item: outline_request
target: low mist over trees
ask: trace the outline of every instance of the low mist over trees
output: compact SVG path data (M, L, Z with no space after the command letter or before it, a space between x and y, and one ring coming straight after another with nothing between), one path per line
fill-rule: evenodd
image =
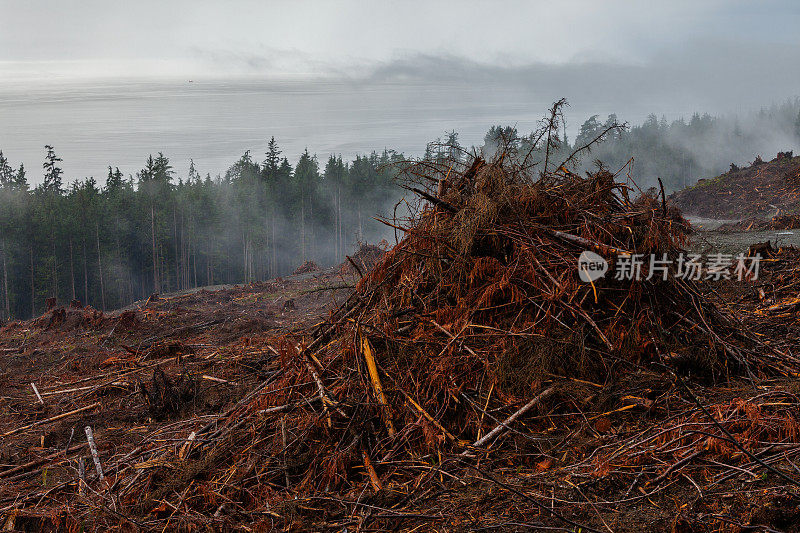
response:
M156 292L166 292L207 285L250 282L285 275L308 259L325 266L339 262L360 242L375 242L394 232L371 218L378 213L389 214L402 191L392 183L403 155L390 150L356 157L350 162L335 154L322 161L306 149L294 164L284 157L274 137L266 143L263 154L244 153L221 177L202 176L192 161L186 170L175 169L165 154L150 155L136 174L127 176L109 166L104 186L92 177L67 183L55 147L45 146L41 185L32 187L24 165L14 166L0 150L0 319L32 317L44 310L48 297L64 302L74 299L101 309L115 309ZM609 132L577 166L588 170L598 159L613 171L622 168L632 156L636 160L631 173L641 187L649 187L660 177L670 192L727 170L730 163L744 164L760 154L769 160L776 151L800 148L800 99L764 109L744 119L696 115L669 123L652 115L641 125L613 129L617 116L588 118L573 143L566 137L560 115L536 132L522 133L512 126L496 125L488 131L480 147L462 148L455 130L427 146L423 157L434 160L465 159L465 153L480 153L489 159L501 152L527 163L544 162L549 141L549 170L605 131Z
M378 241L388 230L371 218L377 213L389 212L397 192L392 184L393 164L403 158L392 150L360 156L350 163L332 155L321 169L317 157L306 150L294 166L282 155L275 139L271 139L261 162L248 151L219 178L202 177L192 163L183 175L174 169L165 154L150 155L137 175L125 177L119 170L109 167L104 187L91 177L63 186L61 161L53 147L46 146L43 183L31 188L24 167L14 168L0 151L0 251L2 258L0 277L0 314L4 319L34 316L43 311L47 297L63 302L75 299L101 309L115 309L155 292L166 292L207 285L249 282L287 274L307 259L328 265L342 260L361 241Z
M596 146L582 164L587 167L597 158L613 170L621 168L631 157L635 159L632 174L640 186L656 185L656 178L661 178L668 193L694 184L698 179L716 176L728 170L731 162L741 166L748 165L759 154L766 160L773 159L778 151L800 149L800 98L763 109L746 117L717 117L696 113L687 120L682 118L671 122L652 113L643 123L618 132L612 132L606 141ZM584 122L574 145L583 145L617 117L611 114L604 122L595 116Z
M778 151L791 150L800 151L800 98L762 109L746 117L717 117L696 113L687 120L682 118L671 122L652 114L641 124L610 130L602 142L593 144L589 153L583 155L578 167L583 170L593 169L596 161L600 161L611 170L617 171L633 158L631 173L638 185L644 187L657 186L657 179L661 178L668 193L694 184L698 179L716 176L728 170L732 162L740 166L747 165L760 155L766 160L773 159ZM515 127L498 125L491 128L484 138L483 153L489 157L502 147L525 156L534 142L533 135L518 132ZM567 140L560 129L561 138L552 162L556 164L572 151L586 145L620 120L613 114L603 119L596 114L583 122L574 141Z

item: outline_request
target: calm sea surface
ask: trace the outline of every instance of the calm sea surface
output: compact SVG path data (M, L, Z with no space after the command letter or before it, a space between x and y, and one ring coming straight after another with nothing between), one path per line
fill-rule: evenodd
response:
M484 133L493 124L516 124L522 133L532 130L550 104L550 99L536 99L521 86L506 87L488 82L472 84L420 85L401 83L363 84L332 82L140 82L84 83L0 88L0 148L15 166L24 161L31 183L40 182L44 144L52 144L62 158L67 180L89 176L104 179L107 165L118 166L126 175L141 169L148 154L162 151L170 158L179 176L185 176L191 157L201 173L220 174L247 149L260 161L269 137L274 135L290 160L295 160L306 146L323 160L333 152L347 157L388 147L413 155L421 154L426 142L454 129L460 133L463 145L480 144Z
M271 81L235 80L71 82L49 80L23 83L0 79L0 148L15 166L24 161L31 183L40 183L44 144L52 144L62 159L67 181L92 175L102 182L108 165L117 166L127 175L141 169L148 155L162 151L170 158L179 177L186 175L191 157L202 174L220 175L248 149L256 160L262 160L268 138L274 135L285 155L294 163L305 147L319 156L322 164L331 153L348 157L386 148L395 149L410 156L421 155L427 142L456 129L464 146L481 145L486 131L493 125L515 125L521 134L530 133L554 101L564 96L571 101L565 112L569 137L573 140L585 118L598 113L601 121L611 112L635 125L652 112L665 113L669 118L688 117L694 108L673 98L635 98L625 92L594 91L593 87L556 80L482 76L434 82L404 81ZM768 153L788 146L784 139L765 140Z

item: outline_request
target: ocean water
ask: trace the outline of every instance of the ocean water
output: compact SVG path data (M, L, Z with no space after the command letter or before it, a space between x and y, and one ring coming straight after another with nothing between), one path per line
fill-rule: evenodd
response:
M142 168L148 155L163 151L171 160L178 176L185 176L192 157L200 174L220 175L248 149L256 160L261 160L269 137L274 135L285 155L293 162L306 147L319 156L322 165L331 153L349 158L372 150L395 149L410 155L421 155L426 143L453 129L459 132L462 145L481 145L484 134L492 124L515 124L523 134L534 129L553 99L533 96L524 86L490 82L436 84L323 82L189 81L135 81L44 83L0 87L0 148L15 166L24 161L31 183L40 183L44 144L52 144L63 161L66 180L94 176L102 183L109 165L120 168L127 176ZM572 108L571 112L576 126L586 117Z

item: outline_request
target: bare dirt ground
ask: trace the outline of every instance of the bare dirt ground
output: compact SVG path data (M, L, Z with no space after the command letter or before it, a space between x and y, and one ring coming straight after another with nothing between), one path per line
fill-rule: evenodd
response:
M154 298L108 314L89 308L56 308L33 321L8 323L0 332L0 508L13 504L22 492L33 487L52 487L75 476L74 463L51 461L76 446L86 446L85 426L91 426L107 476L112 476L126 454L141 444L145 438L159 440L158 434L166 428L199 429L277 371L277 356L271 344L275 336L300 335L322 320L349 295L354 278L335 269L240 286L216 287ZM21 472L17 467L50 458L47 469ZM43 401L39 402L31 384L35 385ZM165 437L163 446L176 444ZM34 521L25 527L37 529ZM7 524L13 530L14 521Z
M670 195L670 203L677 206L687 215L716 219L736 219L772 216L777 212L796 213L798 202L798 185L800 185L800 157L784 157L790 154L781 154L770 161L756 161L753 165L742 168L733 168L728 172L714 178L701 180L695 185Z

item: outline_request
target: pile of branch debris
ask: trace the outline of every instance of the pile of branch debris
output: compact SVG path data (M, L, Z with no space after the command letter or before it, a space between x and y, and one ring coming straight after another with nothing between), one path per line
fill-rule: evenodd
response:
M773 323L776 319L784 325L792 324L800 325L800 250L793 246L775 248L768 242L757 245L760 255L765 258L762 262L759 283L752 297L758 302L757 313L769 316Z
M571 397L586 395L585 386L612 389L648 374L662 384L649 389L656 397L675 386L671 376L691 374L706 382L742 375L768 375L799 368L795 359L785 354L762 355L737 321L711 303L700 284L660 273L651 277L646 265L640 276L605 276L584 284L577 269L579 255L588 248L614 264L639 255L676 256L689 230L680 214L649 193L632 200L628 188L603 169L585 178L563 171L533 177L525 168L503 158L488 163L477 157L464 171L453 172L452 165L412 164L404 172L419 185L427 181L426 206L403 228L405 236L359 284L355 293L305 345L287 340L279 347L284 369L227 414L194 435L190 450L180 451L184 466L173 465L173 451L145 455L148 468L132 471L119 498L138 509L188 525L206 524L207 516L246 516L263 524L279 522L310 528L343 527L370 492L371 518L386 527L398 527L399 521L430 519L418 506L433 479L457 478L472 458L509 452L523 464L540 461L531 435L547 433L552 417L572 409ZM641 397L620 410L643 407L654 401ZM524 423L525 433L513 426ZM180 506L182 518L173 517Z
M321 270L317 264L314 261L308 260L295 269L292 273L294 275L306 274L309 273L318 272Z
M388 242L384 240L376 245L367 243L358 243L358 248L352 256L346 256L346 261L341 264L340 271L344 276L350 276L357 275L362 277L372 269L384 256L388 247Z

